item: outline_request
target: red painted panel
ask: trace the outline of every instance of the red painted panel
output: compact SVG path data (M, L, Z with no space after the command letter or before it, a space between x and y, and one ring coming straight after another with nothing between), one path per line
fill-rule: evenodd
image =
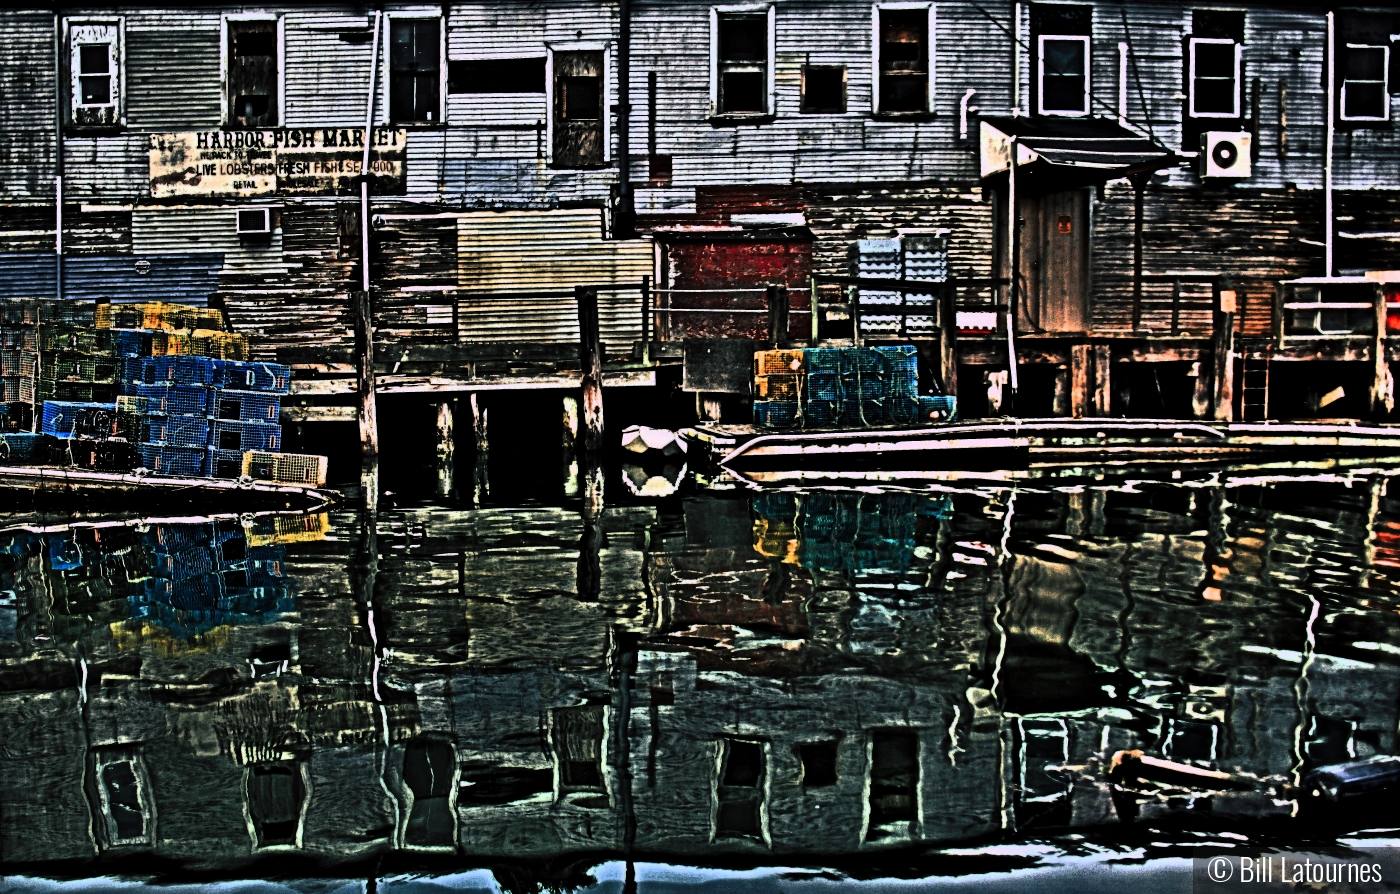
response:
M812 268L812 243L797 241L724 241L708 243L681 243L667 247L670 275L670 288L681 290L761 289L770 284L781 284L789 287L789 338L801 338L810 330L808 283ZM747 313L743 314L675 314L672 320L671 337L744 337L762 339L767 337L766 314ZM672 296L672 307L758 309L766 308L765 296L756 292L720 294L685 294Z

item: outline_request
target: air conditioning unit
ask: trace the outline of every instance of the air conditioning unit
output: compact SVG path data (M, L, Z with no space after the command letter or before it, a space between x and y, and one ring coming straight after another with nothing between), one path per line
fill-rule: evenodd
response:
M1245 178L1251 176L1251 151L1252 135L1248 132L1207 132L1201 136L1201 177L1206 178Z
M272 233L270 208L239 208L236 213L236 230L239 235L268 235Z

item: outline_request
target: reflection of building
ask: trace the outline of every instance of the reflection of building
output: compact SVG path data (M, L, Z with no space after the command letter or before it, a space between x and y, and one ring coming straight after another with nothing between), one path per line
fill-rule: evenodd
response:
M1400 684L1392 656L1394 590L1371 560L1397 512L1379 486L1310 491L1301 486L982 494L716 494L687 499L680 514L613 508L589 522L558 509L386 513L378 527L377 563L350 554L344 539L283 545L276 609L205 618L136 613L133 587L178 564L194 577L238 572L181 555L191 546L237 555L218 527L15 537L0 557L4 641L0 709L14 730L0 765L6 860L18 862L146 851L191 863L282 851L341 858L386 851L533 859L627 848L684 855L847 854L917 842L963 841L994 833L1118 823L1123 816L1103 777L1106 760L1122 748L1258 779L1260 791L1177 793L1137 804L1139 822L1209 804L1216 815L1257 817L1291 812L1274 798L1300 767L1395 750ZM263 560L264 534L245 535L246 563ZM244 564L249 589L271 586ZM333 531L355 530L347 513Z

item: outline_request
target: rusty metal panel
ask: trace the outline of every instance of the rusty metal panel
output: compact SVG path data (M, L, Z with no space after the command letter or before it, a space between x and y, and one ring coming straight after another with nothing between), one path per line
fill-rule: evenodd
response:
M54 21L52 14L41 10L2 10L0 14L0 193L10 200L52 199L54 194L55 150L54 63L53 59Z
M221 124L221 106L220 33L217 13L154 14L128 17L125 35L127 121L132 130L172 130L217 127Z

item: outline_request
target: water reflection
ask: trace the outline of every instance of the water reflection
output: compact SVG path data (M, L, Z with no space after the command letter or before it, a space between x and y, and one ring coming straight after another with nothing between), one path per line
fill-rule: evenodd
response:
M248 859L509 861L521 878L586 876L584 854L635 854L670 860L837 861L879 851L1077 830L1113 837L1130 828L1263 837L1293 834L1301 774L1317 765L1395 751L1400 701L1400 509L1383 479L1191 487L1166 482L1119 489L705 492L652 505L605 505L598 480L583 478L582 508L380 509L262 520L9 531L0 538L0 707L7 731L0 766L5 861L56 868L56 862L154 854L186 868L228 867ZM1144 782L1109 773L1127 751L1225 775Z

